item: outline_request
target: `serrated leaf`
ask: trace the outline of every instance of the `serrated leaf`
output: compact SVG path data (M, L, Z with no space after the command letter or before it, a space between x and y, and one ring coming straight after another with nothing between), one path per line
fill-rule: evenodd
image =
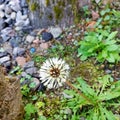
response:
M105 16L104 20L106 21L110 19L110 16L108 15L106 16Z
M87 95L97 96L96 95L96 94L94 90L81 78L77 78L77 80L79 83L81 87L81 89L80 87L81 91Z
M118 46L114 44L109 46L108 47L107 45L106 50L111 51L116 51L118 48Z
M103 112L105 113L107 120L116 120L116 119L112 112L107 110L106 108L103 108Z
M65 93L73 96L76 95L76 92L72 90L64 90Z
M116 32L112 32L108 37L107 40L111 40L115 37L118 32L119 31L114 31Z
M102 57L105 58L108 56L108 52L106 50L102 50Z
M115 61L115 59L113 54L111 52L107 58L105 58L109 61L107 62L114 63Z
M120 86L119 88L120 84L120 81L118 81L113 85L112 85L110 89L109 89L105 92L99 95L99 100L101 100L101 101L114 99L120 96Z
M106 41L106 45L111 45L117 42L115 41L117 40L106 40L105 43Z

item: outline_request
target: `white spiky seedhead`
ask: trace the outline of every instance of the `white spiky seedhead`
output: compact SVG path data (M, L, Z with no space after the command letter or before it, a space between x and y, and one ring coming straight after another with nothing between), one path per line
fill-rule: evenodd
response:
M48 88L50 89L53 88L57 88L62 86L63 84L64 83L65 83L67 78L69 75L69 71L70 69L68 64L66 64L64 60L57 58L51 58L47 60L46 60L41 67L39 71L40 75L40 79L43 84Z

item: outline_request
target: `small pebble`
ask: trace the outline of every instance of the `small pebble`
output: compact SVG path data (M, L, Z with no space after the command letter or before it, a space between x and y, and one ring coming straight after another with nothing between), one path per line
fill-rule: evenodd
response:
M32 54L36 52L36 50L33 46L31 49L30 47L30 53Z

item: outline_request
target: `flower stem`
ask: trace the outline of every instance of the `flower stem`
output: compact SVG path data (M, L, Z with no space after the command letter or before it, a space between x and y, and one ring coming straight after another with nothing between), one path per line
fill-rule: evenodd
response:
M66 84L72 88L74 90L87 101L88 101L88 102L93 104L93 102L80 91L76 88L68 81L66 81Z

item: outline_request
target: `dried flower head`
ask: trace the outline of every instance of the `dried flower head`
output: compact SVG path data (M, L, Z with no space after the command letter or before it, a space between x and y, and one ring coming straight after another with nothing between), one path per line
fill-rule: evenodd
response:
M47 60L46 60L41 67L40 71L39 71L41 79L40 77L40 79L45 86L48 86L46 87L50 89L52 88L56 88L61 87L66 80L69 75L69 69L70 69L68 64L66 64L64 60L57 58L51 58Z

